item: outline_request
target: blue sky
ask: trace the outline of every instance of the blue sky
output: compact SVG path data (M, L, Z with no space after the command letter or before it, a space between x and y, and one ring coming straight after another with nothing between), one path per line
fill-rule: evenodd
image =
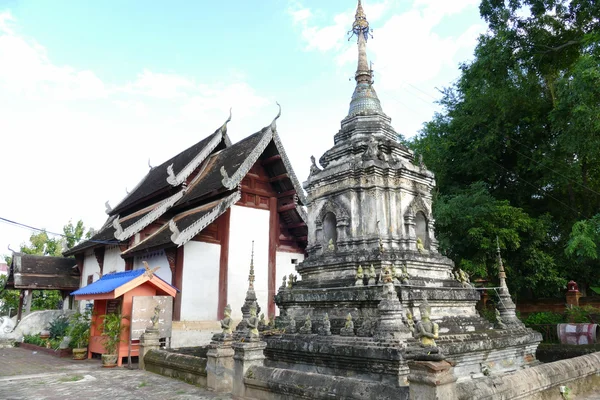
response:
M88 226L99 227L105 220L103 204L108 199L114 206L145 175L149 161L154 166L213 132L225 119L231 106L234 111L229 133L234 142L266 126L277 112L276 101L284 108L277 127L300 181L307 178L310 154L317 158L332 145L341 120L346 114L354 85L353 77L356 66L356 41L347 39L357 3L353 0L178 1L169 2L121 1L0 0L0 142L4 166L0 179L5 194L0 199L0 216L58 232L69 219L83 219ZM410 137L433 115L439 94L436 88L447 86L458 76L458 63L471 59L477 36L486 30L478 15L478 0L365 0L363 4L375 38L368 41L368 55L375 72L375 86L383 107L398 132ZM0 223L0 255L10 244L15 250L31 232Z

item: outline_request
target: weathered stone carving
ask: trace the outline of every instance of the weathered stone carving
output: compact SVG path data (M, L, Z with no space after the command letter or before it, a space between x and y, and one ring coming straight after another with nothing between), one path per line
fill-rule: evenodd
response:
M500 312L497 308L495 310L496 322L495 326L497 330L498 329L502 330L507 329L507 328L506 324L503 323Z
M250 316L247 321L248 331L246 338L249 341L259 341L259 332L258 327L259 321L257 317L257 306L255 302L250 308Z
M356 332L357 336L364 337L369 337L373 336L373 330L374 330L373 326L373 322L371 318L365 318L362 323L360 327L358 328Z
M463 287L467 288L471 287L469 274L459 268L459 269L454 272L454 276L456 280L460 282Z
M356 275L355 286L364 286L364 276L363 269L361 265L359 265L357 269Z
M301 327L299 333L304 334L312 334L312 322L310 316L310 314L307 314L306 317L304 325Z
M413 337L415 336L415 327L414 318L411 312L407 310L406 313L406 320L408 328L410 331Z
M400 283L406 284L410 278L410 276L407 270L407 266L405 265L404 265L400 274L397 279L401 282Z
M290 273L288 281L288 288L291 289L293 285L294 277L295 276L291 273Z
M368 274L368 285L375 285L376 283L376 272L374 267L372 263L371 265Z
M321 170L316 164L315 158L312 154L310 158L311 159L310 176L311 176L320 172Z
M425 249L422 239L419 236L416 240L416 246L419 253L424 253Z
M287 287L286 280L287 278L284 274L282 281L282 286L281 284L280 290L285 290Z
M261 332L267 329L267 322L266 324L264 313L261 313L260 318L258 322L258 331Z
M220 322L221 325L223 338L230 337L232 334L232 329L231 322L232 324L231 315L231 307L228 303L224 310L224 317Z
M285 331L290 334L295 334L296 332L296 322L294 316L290 317L289 323Z
M416 336L421 342L421 346L430 349L437 348L435 341L439 336L439 328L438 324L430 320L430 307L426 299L419 305L419 309L421 313L421 320L417 323L416 328Z
M343 328L341 328L340 333L341 336L355 336L354 327L354 325L351 314L349 313L346 318L346 320L345 324Z
M320 330L319 329L319 334L325 336L330 336L331 334L331 326L330 321L328 315L328 313L325 313L322 323L322 326Z
M328 245L327 248L329 252L334 252L335 250L335 245L333 241L333 239L329 239Z

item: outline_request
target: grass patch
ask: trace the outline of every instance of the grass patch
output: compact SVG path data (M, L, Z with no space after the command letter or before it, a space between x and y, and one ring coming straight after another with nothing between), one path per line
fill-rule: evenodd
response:
M184 394L187 392L184 390L180 390L182 389L178 390L177 389L176 394L180 395L178 394Z
M146 381L142 381L138 386L138 388L140 388L148 386L148 383Z
M62 382L75 382L83 379L85 378L81 375L72 375L74 376L69 376L60 378L59 381Z

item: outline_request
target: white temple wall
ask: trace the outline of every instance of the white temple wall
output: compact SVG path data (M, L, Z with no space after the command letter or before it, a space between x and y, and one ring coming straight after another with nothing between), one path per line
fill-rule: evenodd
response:
M233 319L242 319L241 308L244 303L246 293L248 286L248 278L252 247L252 240L254 240L255 291L261 311L267 313L268 287L268 256L270 211L233 205L231 210L228 267L228 296L227 303L231 305Z
M96 258L92 250L88 251L85 254L81 276L80 287L84 287L88 285L88 276L92 275L92 282L98 281L99 277L100 268ZM80 311L84 311L87 304L92 304L93 301L83 300L79 302L79 307Z
M168 261L166 256L164 250L159 250L140 256L136 256L134 259L133 269L144 268L143 260L147 262L150 269L154 269L156 267L161 267L154 273L168 283L171 284L172 275Z
M183 287L178 289L182 290L181 313L181 321L197 321L216 320L218 307L219 293L220 245L216 244L194 241L190 241L184 245L184 253L182 283Z
M88 276L93 275L92 282L94 282L99 279L100 268L96 258L92 250L91 252L86 252L83 265L83 270L82 268L80 287L84 287L88 285Z
M125 270L125 260L121 256L121 249L117 246L111 246L106 248L104 256L104 260L103 269L104 273L117 272L121 272Z

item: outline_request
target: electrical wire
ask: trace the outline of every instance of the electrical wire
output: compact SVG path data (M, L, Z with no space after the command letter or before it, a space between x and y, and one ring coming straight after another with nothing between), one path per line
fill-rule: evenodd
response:
M50 235L59 236L70 239L77 241L81 239L76 237L64 234L53 232L47 230L38 228L25 224L11 220L6 218L0 217L0 222L8 223L9 224L23 228L45 233ZM88 242L104 244L118 244L121 242L114 240L116 241L93 240L89 239Z

